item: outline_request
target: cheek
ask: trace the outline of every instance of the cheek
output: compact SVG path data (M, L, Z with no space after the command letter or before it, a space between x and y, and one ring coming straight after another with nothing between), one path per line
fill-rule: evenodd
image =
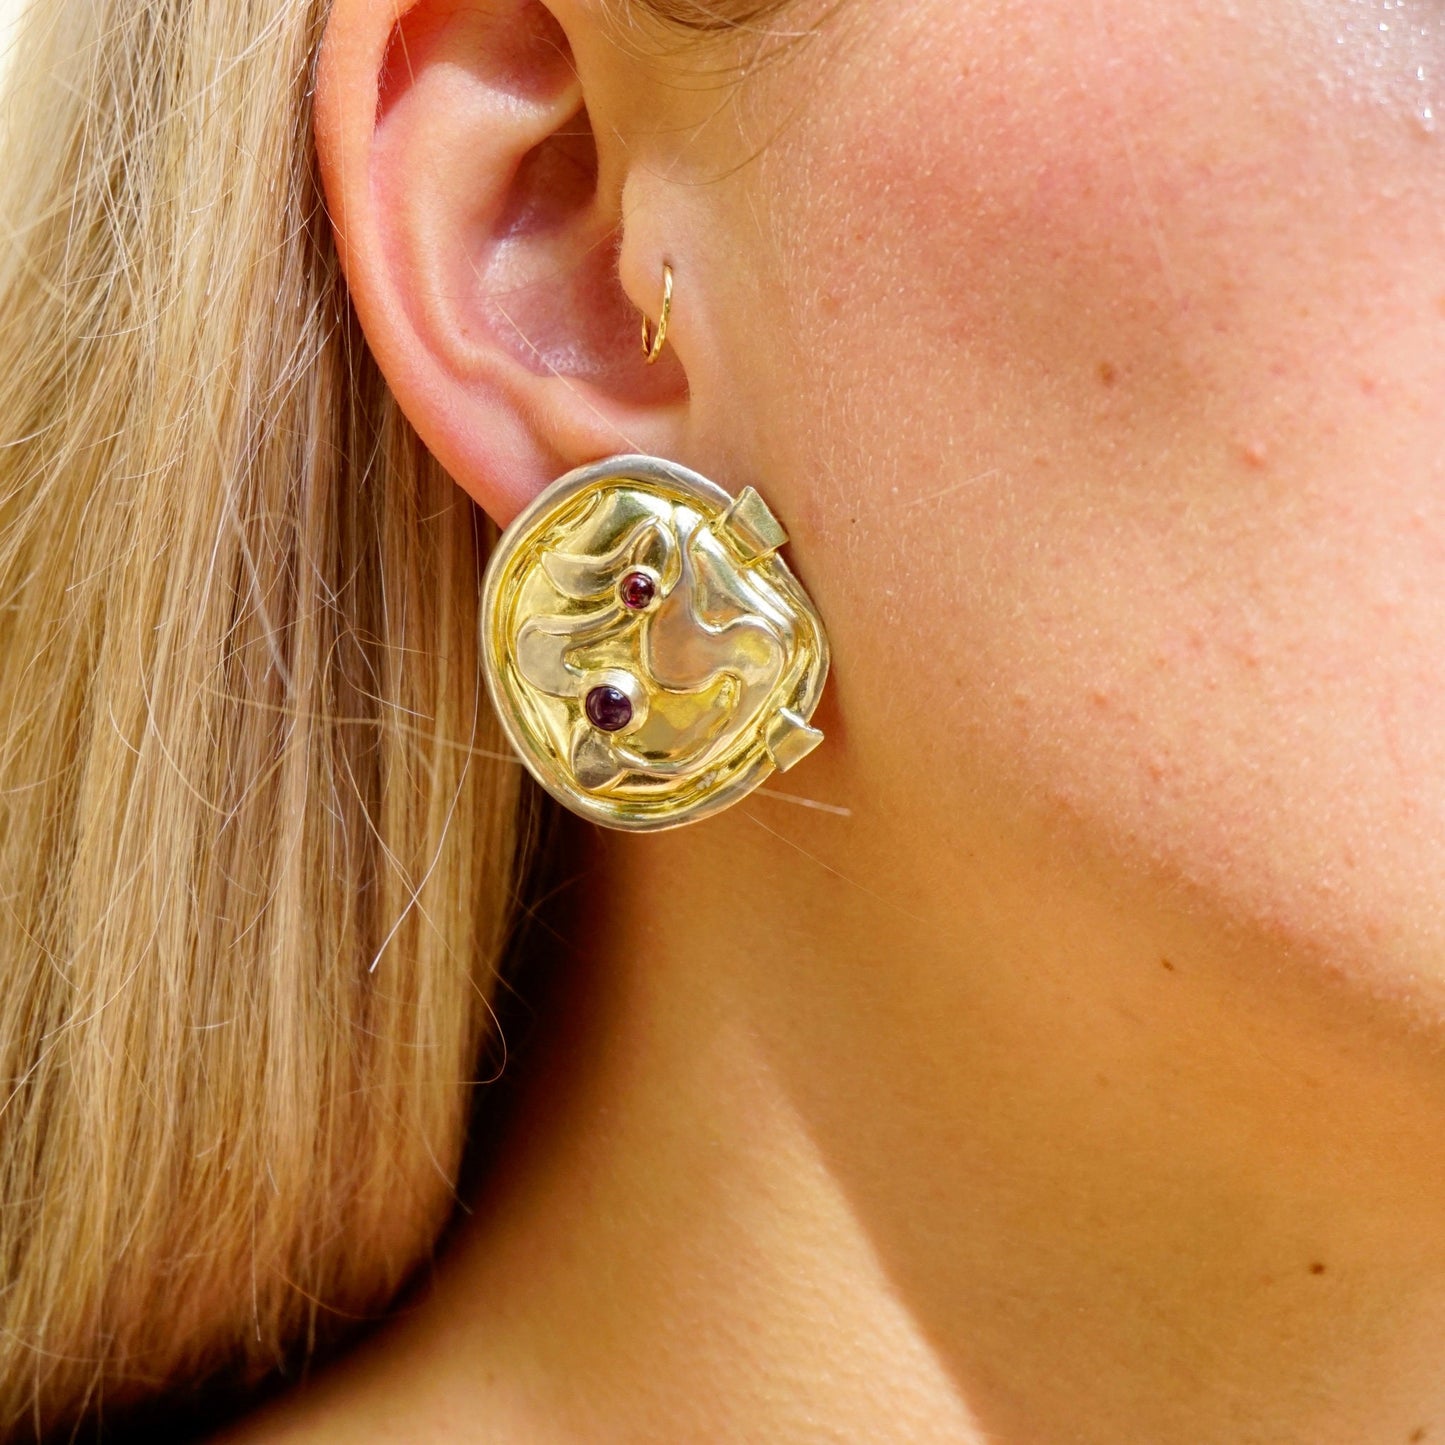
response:
M1445 941L1438 879L1445 875L1445 516L1441 489L1445 177L1415 61L1357 83L1336 25L1370 7L1316 3L1247 23L1214 6L1046 4L981 13L943 0L851 38L802 89L800 113L766 149L730 243L759 232L787 238L761 291L733 297L732 325L754 474L775 478L803 567L836 635L838 700L853 765L962 847L985 813L1030 810L1112 856L1295 941L1407 949Z

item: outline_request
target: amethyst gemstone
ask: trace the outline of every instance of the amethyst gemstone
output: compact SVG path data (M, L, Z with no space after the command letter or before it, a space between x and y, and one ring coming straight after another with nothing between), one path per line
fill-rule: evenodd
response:
M586 695L585 710L589 721L601 731L616 732L627 726L632 717L632 704L624 692L614 686L603 685L592 688Z
M652 578L644 572L634 571L623 576L619 588L621 599L628 609L641 612L650 606L656 596L656 587Z

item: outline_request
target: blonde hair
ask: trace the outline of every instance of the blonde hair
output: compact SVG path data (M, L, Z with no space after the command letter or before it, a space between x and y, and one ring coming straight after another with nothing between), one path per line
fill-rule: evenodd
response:
M700 35L716 32L729 32L753 26L785 9L793 0L648 0L646 10L651 18ZM626 10L627 0L613 0L614 6Z
M326 0L90 0L31 6L9 77L0 188L0 345L0 979L0 1437L39 1436L206 1379L255 1380L384 1307L427 1252L452 1208L473 1082L485 1070L490 1008L533 814L481 695L476 621L487 526L410 431L364 346L340 281L310 145L312 72ZM700 30L749 6L658 2Z
M0 1428L35 1433L217 1371L254 1376L389 1300L446 1220L518 866L518 769L509 762L479 693L476 616L482 523L401 418L361 340L341 288L309 145L311 72L323 7L289 0L99 0L34 8L13 75L2 194L9 241L0 255L0 418L0 978Z

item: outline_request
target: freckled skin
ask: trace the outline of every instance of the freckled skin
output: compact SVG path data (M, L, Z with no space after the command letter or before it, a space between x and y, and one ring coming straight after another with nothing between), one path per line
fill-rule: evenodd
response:
M838 885L812 910L792 896L784 978L826 979L835 1073L802 1066L788 1084L867 1217L874 1240L931 1331L998 1439L1239 1441L1231 1399L1254 1401L1253 1437L1337 1445L1405 1439L1442 1397L1436 1344L1445 1325L1445 1068L1445 150L1435 129L1445 32L1424 3L1389 7L1400 44L1379 44L1376 0L1242 7L1215 0L1039 0L1027 6L857 0L720 104L716 78L620 93L598 109L656 169L630 171L624 211L666 215L680 270L672 333L690 385L688 461L763 489L792 534L791 559L830 627L836 665L817 719L830 739L788 786L851 809L847 823L800 817L782 831ZM1050 1334L1068 1277L1114 1333L1073 1314L1068 1358ZM926 1246L962 1220L981 1243L945 1268ZM780 1010L779 1050L795 1038L806 1004ZM1003 1374L976 1366L995 1330ZM698 890L734 857L719 843ZM888 1107L906 1112L916 1136L888 1128ZM1079 1249L1058 1257L1061 1214ZM1127 1358L1122 1381L1096 1364Z
M706 414L707 378L698 386L697 451L736 453L739 473L767 480L838 642L834 709L848 717L850 746L896 765L869 778L948 853L998 824L1071 834L1080 847L1303 950L1344 957L1381 993L1445 986L1445 509L1444 148L1423 122L1445 54L1425 6L1394 10L1396 49L1369 40L1371 5L1324 0L1261 16L1218 5L1037 4L999 15L941 0L887 12L854 6L816 44L747 83L738 103L761 157L696 192L694 307L749 364L731 380L728 414ZM915 900L937 884L893 838L880 838L878 867ZM779 239L762 278L726 263L760 228ZM714 122L697 148L696 177L724 164L722 130ZM770 130L782 91L807 101Z

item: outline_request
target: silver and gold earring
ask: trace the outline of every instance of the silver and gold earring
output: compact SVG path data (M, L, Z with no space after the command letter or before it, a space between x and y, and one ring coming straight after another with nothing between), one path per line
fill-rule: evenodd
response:
M483 600L484 662L490 695L504 729L528 769L547 792L584 818L621 830L660 830L700 819L738 801L776 770L791 768L823 739L810 722L829 669L829 643L815 607L778 552L788 535L758 493L748 486L735 497L696 472L655 456L623 455L578 468L553 483L506 529L486 569Z

